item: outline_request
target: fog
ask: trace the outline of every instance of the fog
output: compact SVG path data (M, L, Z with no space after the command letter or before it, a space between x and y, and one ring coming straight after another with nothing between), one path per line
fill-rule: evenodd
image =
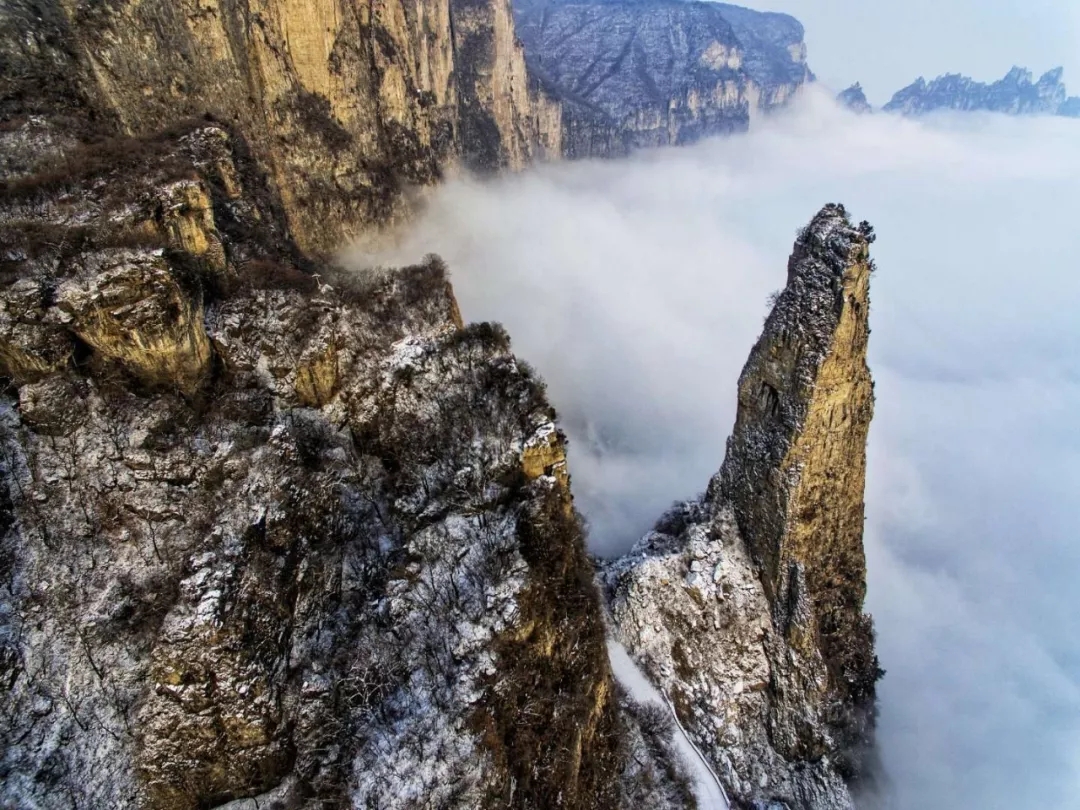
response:
M720 464L734 416L737 375L761 327L768 293L782 285L794 234L825 202L838 201L877 227L870 363L877 381L877 413L871 432L867 498L868 608L875 615L882 666L880 740L897 808L1033 808L1075 806L1080 790L1080 641L1075 584L1080 572L1080 434L1074 424L1080 412L1080 121L968 115L917 122L881 115L857 118L814 91L793 110L767 121L751 134L614 161L545 167L490 183L458 182L443 187L398 251L374 258L397 263L435 250L448 261L466 319L505 322L518 353L540 369L569 437L576 502L588 518L593 550L606 556L625 550L673 500L700 493Z

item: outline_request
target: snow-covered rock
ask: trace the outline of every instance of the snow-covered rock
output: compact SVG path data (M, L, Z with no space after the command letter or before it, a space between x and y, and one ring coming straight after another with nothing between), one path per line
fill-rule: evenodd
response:
M149 144L133 139L118 159L53 185L30 178L0 201L0 243L8 249L0 295L0 365L13 386L0 400L0 805L23 808L97 807L183 810L215 806L470 808L501 806L590 809L617 806L624 736L606 658L602 612L568 487L564 450L540 381L512 355L506 333L494 324L463 326L441 261L357 277L296 255L256 167L236 159L245 145L219 127L198 124ZM209 196L192 211L171 205L183 184Z

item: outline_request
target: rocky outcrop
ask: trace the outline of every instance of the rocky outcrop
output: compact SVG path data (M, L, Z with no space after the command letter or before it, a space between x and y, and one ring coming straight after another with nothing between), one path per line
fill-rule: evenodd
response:
M1003 79L989 84L978 82L968 77L957 74L947 74L928 82L921 77L907 87L897 92L885 106L884 110L911 115L923 114L939 110L986 111L1015 115L1044 114L1080 117L1080 98L1069 97L1062 81L1063 69L1059 67L1049 71L1035 81L1030 70L1014 66Z
M827 206L799 236L788 267L788 280L740 377L737 421L722 468L702 498L676 507L625 558L606 566L603 574L618 635L671 700L681 721L713 763L738 806L784 806L809 810L852 807L848 784L865 774L864 761L873 739L875 682L881 674L874 654L871 621L862 611L866 582L862 537L866 437L873 410L873 387L866 364L872 231L868 225L852 226L841 206Z
M327 253L340 247L348 238L398 220L409 210L408 189L431 184L458 165L477 170L520 166L560 144L559 121L543 100L533 100L507 0L441 0L431 3L402 0L373 4L356 0L163 0L102 2L45 0L12 0L0 6L0 119L6 132L37 111L70 119L61 137L70 141L108 129L115 135L149 135L190 117L212 116L242 133L277 194L292 236L306 251ZM14 138L0 131L9 172L19 167L25 132Z
M784 104L812 77L807 67L802 25L787 15L757 12L725 4L676 0L515 0L514 10L528 63L544 90L562 103L563 152L570 157L622 154L635 147L689 143L704 136L746 130L753 116Z
M837 101L845 107L857 113L866 113L874 111L871 104L870 104L860 83L855 83L837 95Z
M0 806L27 808L98 807L169 810L278 804L291 807L606 808L618 803L623 734L604 646L603 618L570 494L563 443L539 380L511 354L507 335L497 325L463 325L440 261L356 277L306 258L294 249L273 190L237 132L203 123L153 139L125 139L67 151L64 173L27 174L10 181L0 198L0 359L7 382L0 406Z

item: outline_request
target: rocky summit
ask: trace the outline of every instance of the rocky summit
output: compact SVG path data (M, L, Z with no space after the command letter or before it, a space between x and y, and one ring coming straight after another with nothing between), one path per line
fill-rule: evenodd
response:
M873 385L866 365L872 230L853 226L841 206L827 206L800 235L789 264L788 280L740 377L736 423L722 468L703 497L674 507L626 557L605 566L602 573L619 640L636 656L671 701L681 722L720 775L737 807L853 808L849 785L865 776L873 732L875 684L881 674L874 652L871 621L862 611L866 585L862 535L866 437L873 411Z
M1080 117L1080 97L1069 97L1063 82L1063 69L1059 67L1045 73L1036 82L1031 71L1014 66L1003 79L987 84L959 74L947 74L928 82L921 77L907 87L897 92L883 109L910 115L923 114L939 110L986 111L1015 115L1044 114Z
M846 808L871 756L877 664L863 603L862 492L873 391L866 363L872 230L830 204L800 233L783 290L740 380L738 417L723 465L705 496L674 509L627 557L598 567L589 559L557 417L540 380L497 324L465 324L438 256L407 267L348 272L327 258L350 237L374 238L422 201L422 188L460 166L493 172L566 151L576 114L529 72L504 0L452 0L445 4L201 0L197 2L0 0L0 807L177 810L280 808L691 810L700 798L675 732L687 734L737 807ZM706 81L731 82L735 111L778 103L806 75L797 23L718 5L722 18L692 46L711 54ZM640 702L614 677L607 645L619 639L674 708Z

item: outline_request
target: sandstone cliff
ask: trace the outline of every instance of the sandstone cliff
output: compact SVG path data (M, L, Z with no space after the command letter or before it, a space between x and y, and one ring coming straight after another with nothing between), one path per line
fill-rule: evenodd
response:
M265 806L615 808L623 737L604 647L600 607L571 498L562 444L540 382L510 351L506 334L496 325L463 326L441 264L433 258L419 266L350 278L295 253L269 185L237 133L202 123L153 139L126 139L66 152L59 170L11 181L0 198L0 361L6 382L0 407L0 806L203 809L254 796Z
M547 92L562 101L563 152L570 157L622 154L635 147L689 143L704 136L745 130L756 114L785 104L812 75L807 68L802 26L792 17L717 3L664 0L515 0L514 9L529 65Z
M0 121L38 111L84 121L87 132L69 126L67 136L153 134L189 117L211 115L242 133L281 201L290 232L305 251L327 253L341 247L348 238L396 220L406 212L409 188L428 186L457 165L480 171L520 166L538 155L559 152L559 119L542 99L533 99L507 0L372 1L368 0L109 0L6 0L0 6Z
M619 638L669 696L681 720L716 767L737 805L821 809L852 807L847 784L864 774L863 760L872 743L875 683L879 675L870 620L862 611L866 580L862 536L866 437L873 409L873 388L866 362L871 262L868 256L869 226L852 227L842 206L827 206L800 235L789 264L787 281L740 378L737 420L724 463L702 499L677 506L625 558L607 566L603 573Z

